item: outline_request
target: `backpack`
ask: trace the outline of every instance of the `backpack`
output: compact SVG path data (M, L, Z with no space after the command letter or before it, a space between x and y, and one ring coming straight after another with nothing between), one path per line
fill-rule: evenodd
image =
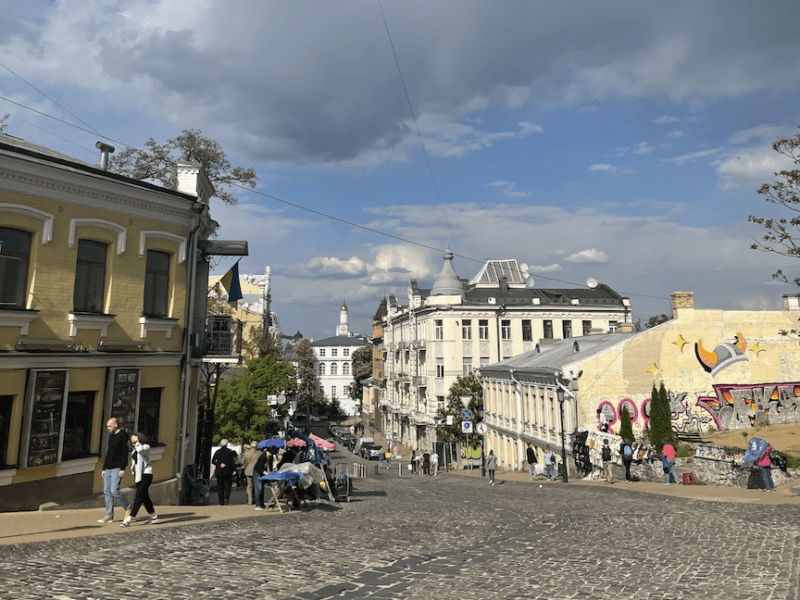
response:
M602 460L605 461L610 461L611 459L611 450L609 446L605 444L602 450Z
M629 461L631 461L633 457L633 454L631 446L629 444L625 444L623 448L623 452L624 460Z

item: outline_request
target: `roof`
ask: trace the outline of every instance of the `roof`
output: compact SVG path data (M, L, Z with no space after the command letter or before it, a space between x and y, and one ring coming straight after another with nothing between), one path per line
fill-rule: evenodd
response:
M480 283L498 283L500 277L505 277L509 283L525 283L525 280L519 267L516 259L493 260L487 261L479 272L468 284L473 285Z
M627 333L609 333L577 337L558 340L548 340L549 344L543 341L538 344L536 349L480 368L481 374L500 374L507 373L512 369L516 372L525 372L541 374L560 372L565 367L604 351L616 345L644 332L631 332Z
M367 340L362 337L336 336L335 336L312 342L310 346L317 347L323 346L358 347L367 345Z

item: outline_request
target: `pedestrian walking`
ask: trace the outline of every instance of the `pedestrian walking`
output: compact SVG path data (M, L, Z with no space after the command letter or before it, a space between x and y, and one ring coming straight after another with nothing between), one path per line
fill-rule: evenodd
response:
M387 448L387 450L385 454L385 457L387 465L387 469L390 469L391 465L391 461L392 455L391 449Z
M554 479L554 473L555 455L549 445L545 446L544 460L547 480L550 481Z
M625 479L627 483L631 483L632 481L630 470L633 458L633 453L632 446L633 442L630 440L623 440L622 449L622 457L623 465L625 469Z
M771 473L771 461L769 453L772 449L772 446L768 444L760 458L756 462L757 465L761 474L764 485L763 492L770 492L775 488Z
M537 463L536 453L531 443L528 443L526 451L526 458L528 466L529 474L529 481L533 481L536 475L535 470Z
M131 468L135 479L136 491L132 509L127 513L121 525L123 527L128 527L133 518L137 516L139 509L143 506L150 516L146 524L154 524L158 522L158 517L155 511L153 503L149 495L149 489L153 480L153 473L150 452L151 448L146 435L140 432L135 432L130 439L133 449L131 455Z
M604 439L601 453L602 457L603 476L604 476L606 483L613 484L613 472L612 453L608 439Z
M662 438L662 464L664 468L664 484L670 484L670 477L674 477L675 483L679 483L679 480L675 465L676 451L668 438Z
M217 488L219 503L221 505L227 505L229 502L236 465L236 461L237 457L236 452L228 447L228 440L223 438L220 442L220 447L215 453L212 459L212 463L215 467L215 475L217 479Z
M486 468L489 474L490 485L495 486L495 474L497 467L497 458L494 454L493 450L490 450L487 460L486 464Z
M439 457L435 450L431 455L431 464L432 476L438 476L438 471Z
M252 440L250 444L245 446L245 450L243 454L242 461L244 465L244 473L247 480L247 504L251 505L255 504L254 493L255 487L253 473L255 465L261 453L258 449L258 443L256 440Z
M422 457L422 475L430 475L430 454L425 450Z
M125 509L125 519L130 515L130 503L120 490L120 483L128 462L127 435L119 426L116 418L110 418L107 422L107 428L109 435L106 454L101 475L104 481L104 489L106 516L97 522L104 523L113 522L115 500Z
M412 450L411 456L410 463L412 466L412 473L416 473L417 471L417 459L416 450Z
M274 458L267 448L263 448L260 452L253 469L254 496L255 510L265 510L263 484L261 477L271 472L271 466L274 462Z

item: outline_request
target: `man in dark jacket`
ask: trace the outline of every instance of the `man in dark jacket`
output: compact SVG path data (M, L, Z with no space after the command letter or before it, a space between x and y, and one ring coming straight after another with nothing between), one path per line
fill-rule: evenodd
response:
M215 467L215 475L217 479L217 486L219 505L228 505L232 488L233 478L235 473L237 456L236 452L229 448L227 439L220 440L220 447L214 455L212 459L212 463Z
M130 504L125 496L121 493L120 482L128 462L128 438L125 432L118 426L117 418L110 418L107 423L107 429L109 434L107 450L101 474L104 480L104 489L106 516L97 522L104 523L113 522L114 500L116 499L125 510L125 518L130 517Z

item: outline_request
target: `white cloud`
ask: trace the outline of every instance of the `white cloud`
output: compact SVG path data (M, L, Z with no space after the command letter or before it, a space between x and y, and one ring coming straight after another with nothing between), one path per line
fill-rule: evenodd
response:
M636 146L634 150L634 154L648 154L652 153L655 149L655 147L650 145L649 142L641 142L636 144Z
M715 162L716 170L720 177L717 185L722 189L747 188L757 188L761 184L775 180L775 173L797 167L793 161L787 157L775 151L770 146L761 146L731 150L725 158Z
M595 248L591 248L571 255L565 258L565 261L573 264L586 263L605 263L609 262L609 258L606 253Z
M543 273L547 273L558 272L563 270L560 264L556 263L549 265L545 266L537 265L530 265L528 271L530 273L534 275Z
M532 134L536 133L540 134L544 132L543 127L539 124L534 123L527 121L518 123L520 130L518 134L519 137L525 137Z
M675 130L666 134L666 137L671 138L681 138L685 135L683 131L681 130Z
M719 153L723 148L716 148L683 155L675 157L662 159L665 162L673 162L679 165L682 165L688 162L693 162Z
M528 197L532 195L532 192L522 192L515 189L517 183L505 181L496 181L486 184L486 185L494 187L499 187L504 195L510 198Z
M664 115L657 118L653 120L653 123L658 124L666 124L675 123L679 122L679 118L675 116L668 116Z
M617 173L617 168L610 164L594 164L589 167L588 171L600 171L612 173Z

